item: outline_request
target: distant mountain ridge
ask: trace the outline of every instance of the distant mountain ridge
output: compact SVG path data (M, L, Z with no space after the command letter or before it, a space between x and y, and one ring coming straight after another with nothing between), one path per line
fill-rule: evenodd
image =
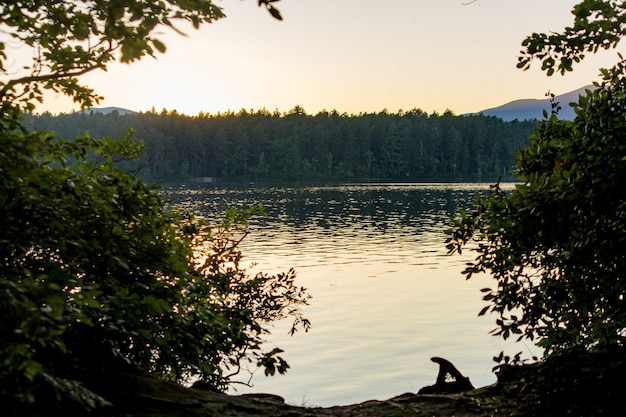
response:
M506 121L518 120L543 119L543 110L551 111L549 99L522 99L513 101L503 105L478 112L488 116L494 116L502 119ZM575 113L568 103L577 102L580 95L586 95L585 91L596 89L592 84L578 89L555 97L555 101L559 102L561 109L559 112L559 118L569 120L575 119Z
M81 111L80 113L90 114L93 113L109 114L115 111L116 111L121 115L135 114L137 112L130 110L122 108L116 107L105 107L103 108L88 108Z
M488 116L495 116L505 121L538 119L539 120L543 118L543 111L551 111L549 99L546 98L542 99L521 99L512 101L502 105L471 114L482 114ZM574 120L575 113L568 103L577 102L580 95L585 95L586 90L592 90L596 88L592 85L588 85L573 91L556 96L554 100L560 104L559 118L569 120ZM104 107L102 108L88 108L79 112L84 114L99 113L106 115L116 111L121 115L135 114L138 112L118 107Z

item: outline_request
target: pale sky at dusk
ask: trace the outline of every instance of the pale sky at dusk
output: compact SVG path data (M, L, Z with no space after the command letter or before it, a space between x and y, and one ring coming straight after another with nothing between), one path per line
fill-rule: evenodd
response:
M312 115L323 109L349 113L408 110L418 108L427 112L451 110L458 114L478 111L521 98L542 98L547 90L560 94L585 86L598 78L598 67L612 65L617 59L617 51L611 50L590 56L569 75L548 77L539 71L537 62L527 73L515 68L523 37L533 32L560 31L572 22L571 10L576 0L479 0L466 6L467 0L283 0L276 4L285 19L281 22L274 19L253 0L218 0L228 17L198 30L184 28L187 38L169 31L159 38L169 47L165 54L129 65L114 64L107 71L88 74L83 80L105 98L98 107L115 106L140 111L165 108L192 115L245 108L287 111L298 104ZM79 108L68 100L54 95L35 111L68 112Z

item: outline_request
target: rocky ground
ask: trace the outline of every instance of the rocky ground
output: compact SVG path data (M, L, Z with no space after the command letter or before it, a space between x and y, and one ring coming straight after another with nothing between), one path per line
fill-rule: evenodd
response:
M583 351L552 357L540 363L499 367L497 374L498 382L494 385L452 394L426 394L405 393L384 401L374 400L352 405L331 407L302 407L285 404L280 397L270 394L240 395L236 396L204 390L185 387L153 378L129 374L92 378L88 388L110 402L111 406L97 409L91 416L98 417L245 417L260 416L283 417L482 417L492 416L529 417L583 417L626 416L626 348L599 350L594 353ZM449 381L444 373L434 386L427 387L427 391L442 392L441 385L447 391L460 389L457 385ZM37 412L28 415L44 416L57 414L40 401ZM84 409L74 410L66 407L62 410L67 417L84 416ZM453 375L458 371L450 364L441 368ZM455 381L466 379L459 373ZM447 361L433 358L441 362Z
M324 408L310 408L287 405L278 397L267 394L234 396L188 388L147 378L132 376L118 382L115 386L114 392L106 396L116 404L115 409L108 409L102 416L149 417L247 417L255 416L298 417L332 416L337 417L368 417L453 416L457 417L496 416L518 416L519 405L513 400L503 400L502 390L495 386L478 389L459 394L439 395L419 395L408 393L383 401L368 401L353 405Z

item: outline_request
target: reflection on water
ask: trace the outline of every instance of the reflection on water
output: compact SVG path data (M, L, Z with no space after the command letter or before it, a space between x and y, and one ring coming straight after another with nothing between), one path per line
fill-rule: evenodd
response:
M257 263L253 271L278 272L294 267L298 275L299 284L308 288L313 298L304 313L314 326L308 334L286 335L288 323L277 323L268 343L275 344L286 351L282 356L292 365L287 375L267 378L260 372L253 377L254 388L238 388L238 392L269 392L281 395L291 404L315 406L343 405L371 399L384 399L434 383L438 367L428 359L437 355L450 359L477 387L495 382L492 357L504 349L508 354L523 351L530 357L530 348L502 341L489 335L494 319L476 316L483 305L479 289L491 284L485 276L466 281L460 272L472 255L447 257L444 240L450 217L461 208L468 208L475 194L487 192L488 184L368 184L324 187L220 189L204 185L167 188L167 197L191 211L212 219L229 207L243 208L260 202L265 206L268 217L257 221L242 247L246 260Z

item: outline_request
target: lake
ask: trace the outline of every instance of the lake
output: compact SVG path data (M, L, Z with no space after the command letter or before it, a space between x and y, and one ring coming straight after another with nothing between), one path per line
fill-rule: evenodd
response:
M504 350L508 355L522 351L525 358L538 353L536 348L527 344L504 341L488 334L495 326L495 316L476 317L483 305L480 289L493 284L487 276L479 276L467 281L461 273L465 263L473 258L472 252L448 256L444 244L450 217L461 208L469 208L475 194L487 192L489 184L372 184L294 187L269 187L253 186L226 189L210 184L164 187L166 195L187 209L212 219L229 207L243 208L260 202L265 206L268 217L253 223L252 232L241 245L245 260L257 263L251 271L278 272L295 268L299 285L306 287L313 297L303 311L313 326L308 333L298 332L292 337L287 335L288 323L276 323L267 346L279 346L291 367L287 374L266 378L260 370L252 378L253 388L238 386L233 393L268 392L281 395L292 405L317 406L347 405L371 399L385 399L407 392L416 392L423 386L434 384L439 367L429 359L438 355L449 360L477 387L495 383L493 356Z

